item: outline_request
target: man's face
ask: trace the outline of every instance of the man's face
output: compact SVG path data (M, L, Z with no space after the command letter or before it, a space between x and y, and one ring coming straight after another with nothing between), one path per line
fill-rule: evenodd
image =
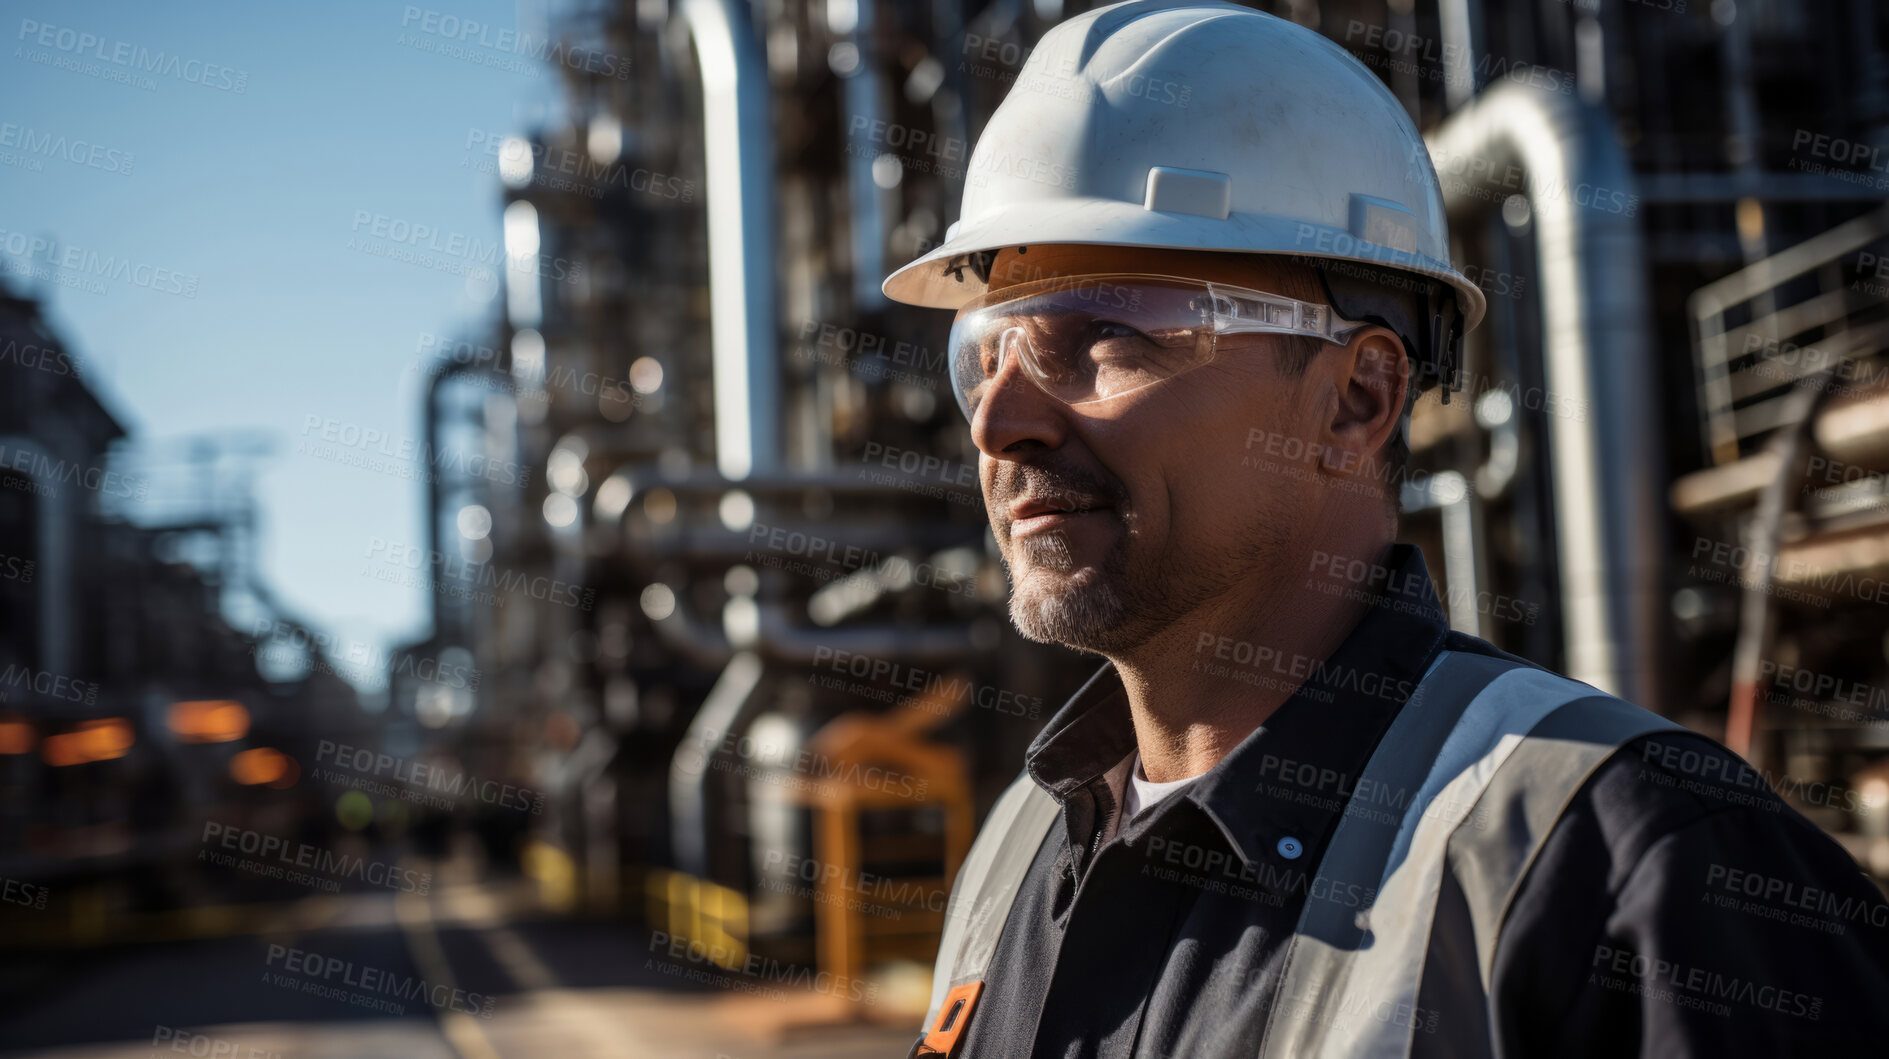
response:
M1266 335L1222 335L1211 363L1137 391L1074 407L1049 396L1009 364L987 385L972 422L981 482L994 535L1012 580L1011 618L1025 637L1107 655L1132 648L1191 611L1236 588L1249 591L1257 579L1284 580L1303 564L1277 561L1300 553L1322 483L1315 464L1278 457L1318 438L1321 412L1328 418L1337 398L1316 370L1287 375L1278 360L1288 338ZM1304 289L1287 289L1266 259L1125 248L1044 245L1005 251L993 262L992 289L1052 276L1150 272L1214 281L1305 298Z

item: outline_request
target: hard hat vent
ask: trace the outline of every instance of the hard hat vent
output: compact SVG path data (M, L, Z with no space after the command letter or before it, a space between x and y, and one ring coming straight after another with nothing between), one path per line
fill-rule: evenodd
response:
M1148 210L1186 214L1221 219L1229 217L1232 200L1232 178L1226 173L1158 166L1148 169L1144 208Z
M1358 238L1388 248L1414 254L1420 250L1416 219L1409 209L1400 203L1368 195L1353 193L1350 197L1349 232Z

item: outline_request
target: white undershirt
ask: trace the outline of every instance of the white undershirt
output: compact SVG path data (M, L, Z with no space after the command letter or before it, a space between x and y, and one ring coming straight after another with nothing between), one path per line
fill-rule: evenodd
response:
M1131 819L1143 809L1151 806L1194 781L1197 777L1189 777L1174 781L1156 782L1145 779L1137 749L1134 756L1129 776L1130 782L1124 794L1124 821Z

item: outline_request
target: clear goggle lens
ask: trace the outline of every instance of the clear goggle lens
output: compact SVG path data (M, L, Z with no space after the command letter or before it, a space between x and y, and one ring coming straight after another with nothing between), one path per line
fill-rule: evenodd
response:
M1342 343L1359 324L1336 319L1328 307L1259 291L1182 278L1133 274L1054 277L1004 288L976 298L958 311L949 340L949 363L954 391L968 420L991 383L1014 358L1024 374L1044 392L1072 406L1104 400L1139 390L1212 361L1221 334L1294 334Z

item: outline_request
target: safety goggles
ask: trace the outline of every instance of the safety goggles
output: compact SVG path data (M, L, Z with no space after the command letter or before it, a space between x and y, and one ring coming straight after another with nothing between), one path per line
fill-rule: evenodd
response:
M1209 363L1216 357L1219 336L1237 334L1300 335L1342 344L1363 324L1337 318L1330 307L1254 290L1198 280L1147 274L1101 274L1050 278L1011 286L980 296L959 309L949 338L950 370L957 400L967 418L972 418L987 388L1013 356L1026 376L1044 392L1072 406L1105 400L1135 391Z

